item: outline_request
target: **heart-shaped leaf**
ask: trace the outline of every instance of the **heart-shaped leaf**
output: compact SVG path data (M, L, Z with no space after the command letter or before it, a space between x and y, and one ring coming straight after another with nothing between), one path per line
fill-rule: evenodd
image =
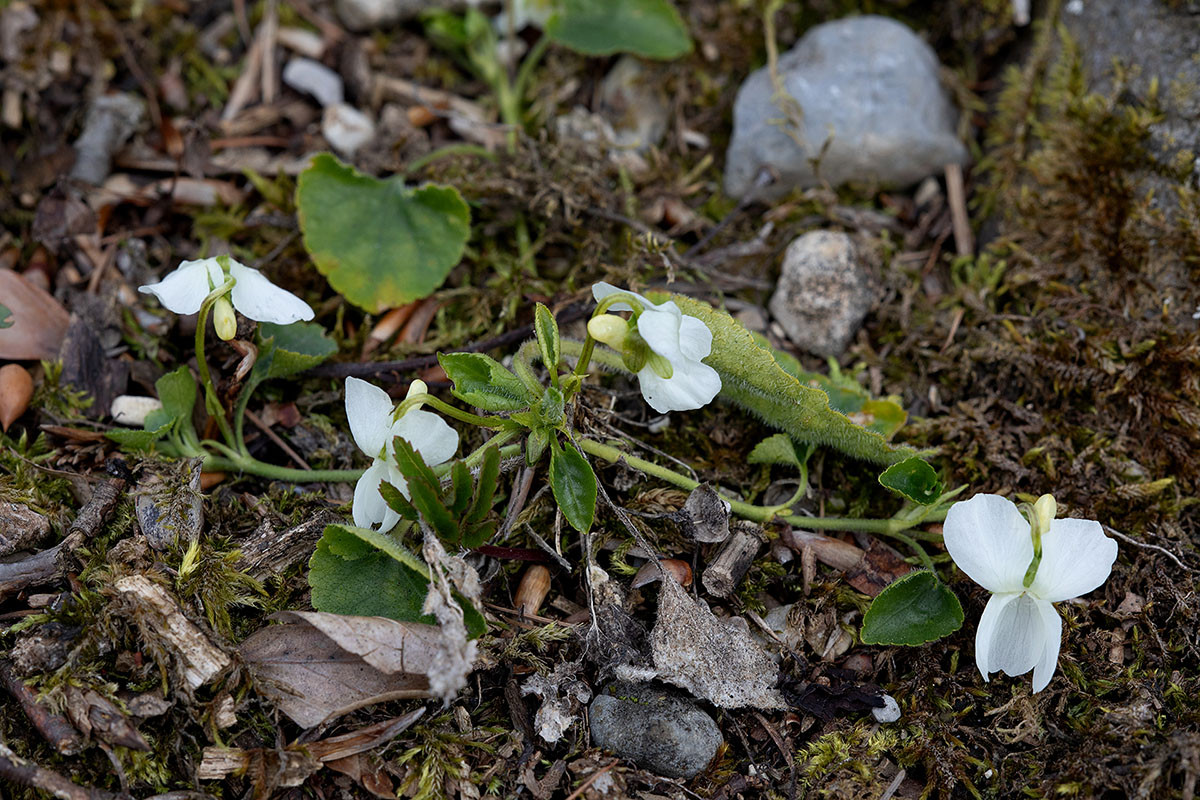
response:
M426 297L438 288L461 257L470 232L470 210L456 188L430 184L410 189L397 177L381 180L362 174L328 154L319 154L299 177L297 192L298 217L305 245L319 271L328 278L330 285L350 302L372 313Z
M316 366L337 352L337 343L327 336L320 324L297 322L286 325L264 323L259 326L260 349L259 360L266 363L266 371L263 379L288 377ZM272 353L267 357L268 349Z
M959 629L964 621L963 609L956 595L929 570L919 570L901 577L888 586L873 600L864 617L860 639L866 644L878 644L915 646L939 639Z
M423 563L389 535L347 525L329 525L310 560L309 583L312 590L311 602L317 610L333 613L364 616L380 616L403 621L434 623L433 617L422 614L422 608L429 586ZM476 637L486 632L486 621L472 605L456 593L455 598L464 611L464 621L470 636Z
M565 0L560 11L547 23L546 32L553 40L573 50L588 55L609 55L619 52L625 52L649 58L667 60L680 57L691 51L692 45L686 26L675 7L667 0Z
M751 464L774 464L792 466L798 469L803 466L791 437L783 433L779 433L771 436L758 443L749 454L747 461Z
M912 457L887 468L879 477L879 483L918 504L929 505L936 501L941 494L943 486L932 466L920 458Z

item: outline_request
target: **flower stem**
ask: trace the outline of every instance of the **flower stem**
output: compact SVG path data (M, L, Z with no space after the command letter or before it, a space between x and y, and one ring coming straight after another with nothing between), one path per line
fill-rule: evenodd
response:
M449 416L466 423L492 429L503 428L510 424L507 419L497 416L480 416L453 406L430 394L424 393L419 393L406 398L397 409L397 415L402 416L410 408L421 405L426 404Z
M226 417L224 408L220 401L206 360L205 351L206 325L209 312L216 301L230 291L237 281L230 277L222 286L216 288L206 296L202 303L198 313L194 347L197 360L197 367L205 392L205 404L207 412L215 418L225 440L232 447L237 447L237 440Z
M940 540L937 535L914 531L913 535L900 533L924 521L935 521L939 516L944 519L945 511L935 512L915 518L870 519L829 517L808 517L795 515L779 516L781 512L789 510L787 506L760 506L725 497L733 512L744 518L763 523L779 518L795 527L819 530L857 531L874 533L899 539L903 541L913 541L917 538ZM617 448L597 441L581 437L578 441L580 448L592 455L612 463L624 461L628 466L688 491L694 490L701 483L665 467L625 453Z
M475 467L482 459L487 449L493 446L500 446L511 440L518 434L517 430L510 429L498 432L469 454L463 457L463 462L469 467Z
M230 458L210 455L205 458L204 469L210 471L239 472L267 478L297 483L334 482L352 482L361 477L365 470L306 470L283 467L265 463L251 457Z

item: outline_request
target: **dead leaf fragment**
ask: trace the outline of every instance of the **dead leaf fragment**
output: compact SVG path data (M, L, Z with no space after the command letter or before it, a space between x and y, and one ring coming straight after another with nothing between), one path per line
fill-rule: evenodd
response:
M35 285L23 276L10 270L0 270L0 301L10 310L12 326L0 329L0 360L51 360L57 358L70 321L69 314L50 294Z
M358 708L391 699L431 697L427 672L438 668L441 632L434 626L375 617L360 617L317 612L281 611L271 617L286 624L269 626L251 635L238 647L240 654L255 675L259 691L277 703L281 711L303 728L310 728Z
M26 411L33 394L34 387L32 377L25 368L17 364L8 364L0 368L0 425L4 432Z
M652 656L660 678L681 687L721 708L739 708L751 706L763 709L781 709L787 706L775 686L779 669L751 637L747 629L726 624L717 618L703 601L692 599L677 582L665 581L660 591L657 619L650 636Z
M543 701L534 718L534 725L539 736L549 744L555 744L577 719L581 706L589 702L592 695L590 688L579 677L583 666L578 662L564 662L557 664L549 675L533 674L521 687L521 695L535 694Z

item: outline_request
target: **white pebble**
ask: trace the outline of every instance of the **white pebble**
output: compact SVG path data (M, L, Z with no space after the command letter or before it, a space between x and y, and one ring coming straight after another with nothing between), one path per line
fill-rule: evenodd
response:
M350 106L342 104L328 106L325 110L322 122L322 134L331 147L344 157L349 158L360 148L372 140L375 134L375 125L368 116Z
M115 423L131 427L143 427L147 416L152 412L163 407L161 402L156 398L141 396L122 395L115 398L110 407L110 413Z
M882 708L872 708L872 714L877 721L881 723L891 723L900 719L901 715L900 707L895 699L891 695L884 694L881 697L885 704Z
M344 98L343 81L337 73L317 61L306 58L297 57L289 60L282 73L282 79L289 87L312 96L324 107L331 107L342 103Z

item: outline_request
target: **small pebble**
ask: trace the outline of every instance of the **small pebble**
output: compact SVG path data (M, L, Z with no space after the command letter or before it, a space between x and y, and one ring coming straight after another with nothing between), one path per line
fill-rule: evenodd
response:
M895 722L900 719L901 715L900 707L895 699L887 694L880 696L885 704L882 708L876 708L872 709L872 714L876 721L883 724Z
M337 104L326 107L322 122L322 134L333 149L346 158L352 157L356 151L371 141L375 135L375 127L370 118L353 107L343 104Z
M323 108L341 104L344 99L343 81L337 73L320 63L309 58L297 57L289 60L282 73L283 82L297 91L311 95Z
M146 418L150 413L163 407L161 401L155 398L142 396L120 395L114 399L110 407L110 413L115 423L131 427L144 427Z

